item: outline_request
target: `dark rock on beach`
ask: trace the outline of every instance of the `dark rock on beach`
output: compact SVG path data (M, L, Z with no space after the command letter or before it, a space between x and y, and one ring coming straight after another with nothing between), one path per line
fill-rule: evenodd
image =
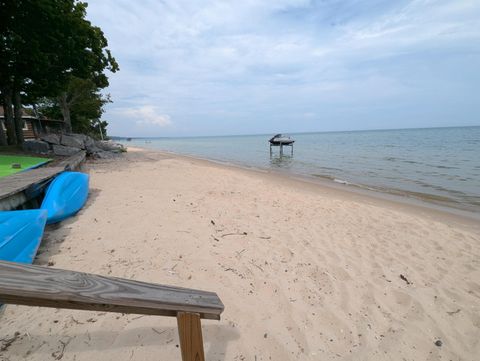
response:
M55 134L51 133L53 134L49 134L43 135L40 137L40 139L48 143L53 144L60 145L60 136L57 134Z
M76 134L73 134L69 135L62 135L61 138L61 143L62 145L74 148L81 149L85 149L84 139L85 137L84 135Z
M68 146L58 145L53 145L52 148L54 154L58 156L70 156L75 154L81 150L78 148Z
M40 154L48 154L50 150L50 147L48 143L41 140L26 140L23 144L23 148L25 151Z
M126 148L121 144L110 141L98 141L87 135L81 134L45 134L40 137L41 140L26 140L23 147L25 151L38 154L52 154L58 156L72 156L80 151L85 150L88 156L101 159L110 159L115 157L120 153L126 152Z

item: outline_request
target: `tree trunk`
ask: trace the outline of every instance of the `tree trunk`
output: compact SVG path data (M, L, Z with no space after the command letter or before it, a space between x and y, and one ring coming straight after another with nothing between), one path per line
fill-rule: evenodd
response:
M7 143L10 145L16 145L17 143L15 127L13 114L12 103L12 99L11 88L6 87L2 89L3 100L4 116L5 124L7 135Z
M0 146L6 146L7 144L7 140L4 128L2 121L0 121Z
M0 124L0 146L6 146L7 144L7 140L4 128L3 129L3 124Z
M23 125L22 111L21 96L19 91L15 91L14 94L14 117L16 134L17 140L17 144L23 144L24 140L23 131L24 123Z
M70 115L70 105L67 99L67 93L65 92L60 95L59 100L59 104L62 114L65 125L65 130L68 134L72 132L71 120Z

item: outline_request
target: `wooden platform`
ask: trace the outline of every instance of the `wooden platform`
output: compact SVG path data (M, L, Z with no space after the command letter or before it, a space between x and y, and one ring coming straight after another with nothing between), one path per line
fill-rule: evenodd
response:
M74 170L84 161L86 154L82 151L61 161L55 166L46 166L13 174L0 179L0 211L5 210L12 210L26 203L40 195L46 185L58 174L66 170Z
M33 184L40 183L46 180L51 178L59 173L64 171L64 167L43 167L13 174L2 178L0 178L0 200L8 197L16 193L23 191L27 189Z
M17 207L35 197L37 192L56 175L64 171L64 167L44 167L14 174L0 179L0 210L8 210L17 208Z
M57 166L63 167L64 169L68 171L72 171L78 168L83 161L85 160L86 156L86 152L84 151L79 151L79 152L59 162Z

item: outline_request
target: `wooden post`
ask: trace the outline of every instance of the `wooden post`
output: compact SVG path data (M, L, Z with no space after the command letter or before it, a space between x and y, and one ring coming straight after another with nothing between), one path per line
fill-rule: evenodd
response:
M177 312L177 318L178 328L182 359L184 361L205 361L201 326L200 315L196 313L182 312Z

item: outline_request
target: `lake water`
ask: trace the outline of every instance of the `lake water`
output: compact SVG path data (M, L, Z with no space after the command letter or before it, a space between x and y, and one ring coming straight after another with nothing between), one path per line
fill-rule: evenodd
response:
M309 133L290 134L295 140L293 157L289 147L284 148L284 155L280 157L279 148L274 147L271 157L267 140L273 135L256 135L207 137L134 139L126 144L200 157L250 167L280 171L303 176L320 178L359 187L418 198L432 202L476 212L480 212L480 127L458 127L454 128L442 128Z

